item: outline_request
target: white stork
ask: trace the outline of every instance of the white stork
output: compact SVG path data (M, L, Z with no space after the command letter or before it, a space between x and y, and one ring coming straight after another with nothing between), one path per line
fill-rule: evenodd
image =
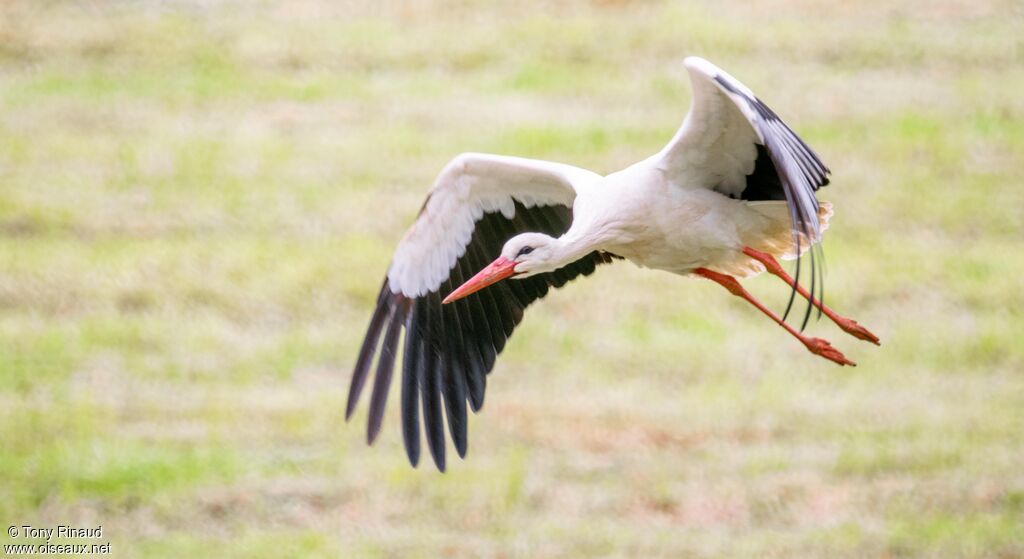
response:
M467 403L475 413L483 406L486 377L527 306L547 293L615 258L625 258L640 266L710 279L757 307L814 353L841 365L855 365L825 340L802 335L813 305L852 336L878 344L878 338L853 320L840 316L821 303L821 236L832 213L830 204L816 201L815 190L827 184L829 171L812 149L743 84L703 58L686 58L693 89L692 106L681 128L659 153L607 176L566 164L504 156L468 153L456 157L441 171L417 219L396 249L353 371L345 418L351 417L378 353L376 373L370 404L367 441L371 444L379 434L401 334L405 330L401 386L402 430L408 458L415 467L420 455L420 406L430 452L439 470L445 469L445 416L456 451L464 458L467 447ZM760 303L736 281L766 271L784 280L809 301L800 331L785 322L793 295L782 318ZM799 284L801 254L810 248L810 293ZM783 270L774 257L797 258L795 281Z

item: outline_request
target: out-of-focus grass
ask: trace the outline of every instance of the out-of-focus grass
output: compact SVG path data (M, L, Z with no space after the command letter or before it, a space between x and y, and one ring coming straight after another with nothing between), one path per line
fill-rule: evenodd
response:
M916 2L900 5L774 1L756 7L743 3L570 2L522 8L480 2L352 4L312 1L250 4L171 2L95 4L18 1L0 5L0 518L11 524L101 524L119 555L144 557L215 556L563 556L1019 556L1024 554L1024 215L1024 38L1024 13L1017 2ZM861 364L844 371L811 356L769 322L716 287L617 264L532 308L491 378L485 412L472 420L470 456L443 474L407 467L393 408L376 449L362 445L364 418L346 426L342 413L349 369L389 256L439 168L460 150L492 151L562 160L608 173L656 151L678 126L689 102L682 57L703 54L747 82L816 147L834 170L834 183L821 193L838 207L827 241L830 301L883 336L881 349L855 341L824 322L812 326ZM787 292L772 279L757 279L750 288L780 306Z

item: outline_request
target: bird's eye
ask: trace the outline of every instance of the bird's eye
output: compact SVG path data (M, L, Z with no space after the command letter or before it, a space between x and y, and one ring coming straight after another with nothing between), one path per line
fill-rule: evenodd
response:
M516 256L517 258L524 255L530 254L534 249L533 247L529 246L524 246L524 247L520 249Z

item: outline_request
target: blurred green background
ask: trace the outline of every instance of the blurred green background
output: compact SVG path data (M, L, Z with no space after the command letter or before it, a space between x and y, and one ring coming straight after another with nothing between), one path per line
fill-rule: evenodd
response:
M836 3L805 0L667 3L602 0L513 5L479 1L72 2L9 0L0 5L0 514L6 524L102 525L116 556L129 557L658 557L1024 557L1024 113L1024 6L1018 0ZM364 446L365 405L351 425L342 418L350 368L392 251L442 165L461 150L496 152L564 161L608 173L654 153L672 136L689 106L689 84L680 62L687 54L703 55L745 81L819 151L835 175L821 195L838 208L826 241L829 302L882 336L880 349L850 338L825 320L810 326L860 364L844 370L811 355L768 320L715 285L615 264L532 307L490 379L486 407L471 421L469 458L440 475L428 464L410 468L401 449L394 395L381 442ZM789 293L775 278L757 278L747 286L778 310Z

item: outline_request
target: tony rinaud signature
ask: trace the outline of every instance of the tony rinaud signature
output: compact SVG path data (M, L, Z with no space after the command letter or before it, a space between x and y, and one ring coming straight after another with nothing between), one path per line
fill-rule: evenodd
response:
M20 526L10 526L8 530L8 535L13 538L19 537L24 537L36 539L44 539L48 542L55 537L59 539L82 538L98 539L102 537L103 533L103 526L89 527L76 527L64 525L60 525L51 528L26 525Z

